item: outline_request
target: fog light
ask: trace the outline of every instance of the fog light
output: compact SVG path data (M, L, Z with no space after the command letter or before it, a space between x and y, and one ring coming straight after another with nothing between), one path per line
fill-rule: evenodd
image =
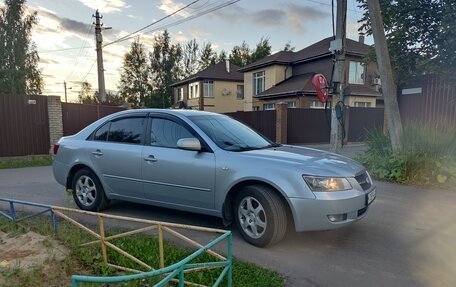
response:
M343 214L339 214L327 215L327 216L329 220L329 221L334 222L341 222L346 220L347 218L347 214L345 213Z

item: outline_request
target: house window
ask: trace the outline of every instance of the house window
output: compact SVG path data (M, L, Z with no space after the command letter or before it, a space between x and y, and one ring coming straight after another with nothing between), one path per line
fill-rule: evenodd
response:
M259 111L259 106L253 106L253 111Z
M364 77L365 79L365 69L364 65L360 62L350 61L349 68L349 84L365 84Z
M296 102L294 101L290 102L288 102L287 105L288 108L296 108Z
M195 98L199 98L199 93L198 88L199 86L198 82L194 82L194 83L189 84L189 98L191 99Z
M275 104L273 103L268 103L263 105L263 110L275 110Z
M205 80L204 83L204 97L214 97L214 82L211 80Z
M325 108L325 104L319 101L315 100L311 102L310 108L315 109L323 109Z
M237 85L237 93L236 91L237 99L239 100L243 100L244 98L244 85Z
M178 101L183 101L183 93L184 89L182 88L178 88Z
M266 72L263 71L259 72L253 73L253 88L254 95L256 95L264 91L265 89L265 73Z
M371 102L359 102L355 101L354 106L357 107L370 108L371 106Z

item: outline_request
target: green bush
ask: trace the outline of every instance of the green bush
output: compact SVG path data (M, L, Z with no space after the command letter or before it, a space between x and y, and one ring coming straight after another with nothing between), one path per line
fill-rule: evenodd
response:
M393 153L389 137L384 135L381 130L374 130L368 133L367 141L368 151L362 156L357 159L366 166L372 175L378 178L399 183L403 183L427 185L450 185L456 183L456 129L442 129L438 127L419 125L408 125L404 126L403 143L402 149L398 153Z

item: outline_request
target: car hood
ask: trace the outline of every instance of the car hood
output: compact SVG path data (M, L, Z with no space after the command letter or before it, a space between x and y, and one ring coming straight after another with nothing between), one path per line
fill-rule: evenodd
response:
M279 147L266 149L248 151L240 153L242 158L249 159L255 159L260 160L265 163L269 161L272 164L290 165L301 170L303 174L323 176L349 177L353 177L365 169L361 164L349 158L333 153L310 148L296 146L284 145Z

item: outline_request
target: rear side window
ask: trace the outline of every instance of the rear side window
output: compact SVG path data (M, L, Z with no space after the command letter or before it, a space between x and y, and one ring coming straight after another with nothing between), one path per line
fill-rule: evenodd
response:
M145 118L127 118L118 120L111 122L107 139L110 142L115 142L133 144L141 144L144 132Z
M99 141L105 141L122 143L133 144L141 144L143 140L144 136L144 131L146 120L146 118L134 117L136 118L125 118L106 123L97 130L93 136L92 140Z
M110 124L110 122L107 123L97 130L93 138L93 140L98 141L106 141L108 136Z

